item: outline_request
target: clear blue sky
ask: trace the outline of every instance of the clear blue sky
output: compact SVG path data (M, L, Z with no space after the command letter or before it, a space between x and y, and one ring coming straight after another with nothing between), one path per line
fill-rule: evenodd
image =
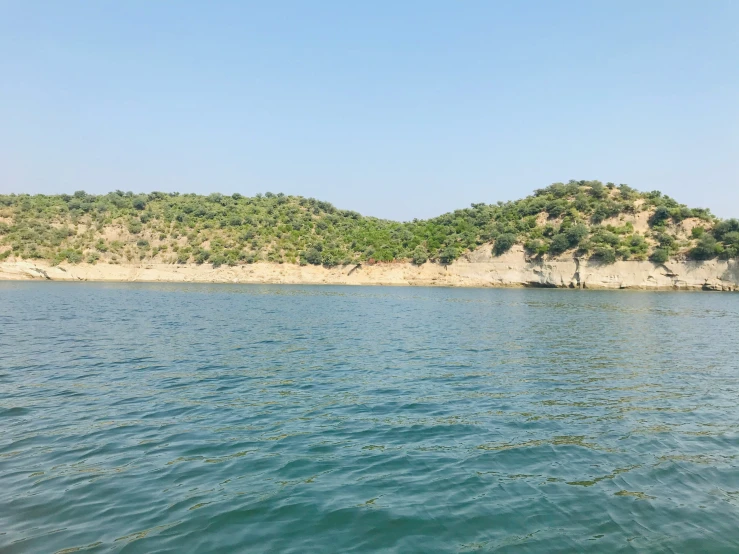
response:
M253 193L269 191L311 196L369 215L399 219L429 217L474 203L516 199L557 180L598 179L666 193L689 205L709 207L720 216L739 216L739 1L527 1L231 2L126 0L121 2L0 0L0 192L61 193L81 189L98 193L112 190Z

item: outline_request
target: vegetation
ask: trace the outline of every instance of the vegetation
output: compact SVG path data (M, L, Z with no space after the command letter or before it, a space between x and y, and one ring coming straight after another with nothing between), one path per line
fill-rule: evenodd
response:
M502 256L517 245L522 245L528 257L536 259L577 256L612 263L618 260L648 260L661 264L672 258L692 259L735 258L739 255L739 220L719 221L707 209L691 209L658 192L641 193L625 185L591 181L574 181L550 185L519 201L490 205L481 203L427 220L396 222L361 215L312 198L268 193L254 197L168 193L137 194L119 191L97 196L80 191L56 196L16 194L0 195L0 259L44 259L54 263L125 263L145 261L223 265L251 264L258 261L333 266L350 264L407 261L419 265L429 261L446 265L478 247L488 248L492 256Z

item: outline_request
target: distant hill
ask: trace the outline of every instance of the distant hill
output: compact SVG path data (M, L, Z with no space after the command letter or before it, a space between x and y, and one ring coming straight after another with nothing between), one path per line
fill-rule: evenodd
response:
M656 191L644 193L625 185L604 184L598 181L572 181L553 184L521 200L491 205L479 203L432 219L397 222L364 216L312 198L268 193L254 197L153 192L145 195L119 191L97 196L78 191L71 195L0 195L0 259L42 259L57 263L127 263L144 260L166 263L208 263L214 266L246 264L258 261L336 266L349 264L403 261L448 263L487 243L497 256L520 243L531 259L593 258L608 263L623 260L648 260L660 263L672 258L687 259L736 258L739 254L739 220L718 220L707 209L687 207Z

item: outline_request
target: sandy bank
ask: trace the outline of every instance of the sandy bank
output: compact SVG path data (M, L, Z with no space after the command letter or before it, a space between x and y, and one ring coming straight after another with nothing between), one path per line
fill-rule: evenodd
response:
M284 284L398 285L421 286L490 287L549 287L601 289L696 290L739 291L739 265L736 261L674 262L660 264L644 261L622 261L607 265L591 261L567 259L547 261L526 260L522 249L516 248L504 256L493 258L489 253L489 248L482 247L447 266L431 263L418 266L408 263L353 265L331 268L286 264L264 263L214 268L209 265L176 265L156 263L141 263L116 265L103 263L53 266L41 261L7 261L0 264L0 280L106 281L125 282L275 283Z

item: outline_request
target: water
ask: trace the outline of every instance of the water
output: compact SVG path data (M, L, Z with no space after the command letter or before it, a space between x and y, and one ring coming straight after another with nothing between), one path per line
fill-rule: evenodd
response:
M739 550L739 294L218 285L3 283L0 294L0 552L296 552L724 552Z

